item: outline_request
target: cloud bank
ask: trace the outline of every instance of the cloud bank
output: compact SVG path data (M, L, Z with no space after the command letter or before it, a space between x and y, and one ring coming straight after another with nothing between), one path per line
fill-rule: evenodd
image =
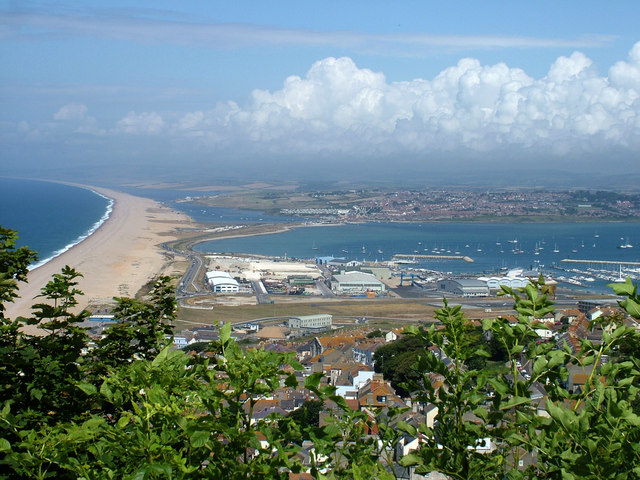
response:
M317 158L338 158L347 163L356 159L409 159L417 165L452 162L464 155L473 155L479 165L496 166L498 158L516 160L526 157L544 156L555 166L576 169L575 161L592 162L591 169L602 168L603 160L609 169L618 156L637 171L637 159L640 152L640 46L639 42L632 47L626 60L615 63L604 76L600 74L591 60L580 52L557 58L544 77L535 80L522 70L505 64L485 65L473 58L464 58L432 78L388 83L383 73L359 67L351 58L325 58L314 63L304 76L289 76L278 91L254 90L243 105L229 101L211 109L186 112L136 111L132 107L110 126L96 114L89 116L90 106L78 103L64 105L52 114L53 122L45 125L16 127L15 134L24 140L66 138L81 135L84 149L95 138L97 144L112 148L119 144L155 145L162 152L179 152L182 158L207 158L209 162L224 161L225 156L263 161L278 166L278 159L295 157L300 164L312 165ZM27 130L38 133L29 136Z
M547 149L554 153L604 151L612 147L640 152L640 41L631 50L628 59L612 66L607 76L601 76L590 59L578 51L567 57L559 57L551 66L546 76L537 80L530 77L522 70L504 64L482 65L477 59L465 58L443 71L432 80L418 79L400 82L387 82L384 74L358 67L351 58L326 58L314 63L304 77L289 76L278 91L254 90L244 106L229 102L209 111L189 112L176 119L164 119L156 112L128 116L120 122L126 122L125 133L166 134L200 139L211 147L249 148L253 145L255 151L290 152L309 154L328 151L343 154L389 154L406 152L418 154L436 151L453 151L462 148L480 152L506 147Z

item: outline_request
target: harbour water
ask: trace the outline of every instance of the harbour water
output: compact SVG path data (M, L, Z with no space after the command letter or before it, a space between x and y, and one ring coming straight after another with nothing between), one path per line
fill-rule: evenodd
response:
M587 289L604 292L606 284L619 275L620 265L600 266L596 264L575 265L562 262L563 259L589 260L601 260L617 262L640 262L640 222L556 223L528 223L522 224L437 222L420 224L402 223L375 223L299 228L284 233L218 240L199 244L196 249L202 252L226 252L249 253L283 257L308 258L329 256L376 262L388 261L396 254L409 255L407 268L421 268L454 274L467 274L498 273L511 268L535 269L568 278L583 277L581 284ZM419 255L469 256L474 261L422 259ZM562 271L577 268L586 274ZM598 277L597 269L606 270ZM624 270L634 275L633 270Z

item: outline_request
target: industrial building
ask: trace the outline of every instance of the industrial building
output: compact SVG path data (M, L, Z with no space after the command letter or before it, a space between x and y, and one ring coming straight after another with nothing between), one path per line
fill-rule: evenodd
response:
M385 292L385 285L376 278L373 274L356 271L351 271L339 274L335 274L332 278L331 283L331 287L334 292L340 294L348 294L363 293L368 291L379 292Z
M489 288L484 281L469 279L447 279L438 281L438 289L443 292L458 296L468 297L489 296Z
M206 274L207 282L215 293L237 293L239 290L239 284L228 272L220 271L208 271Z
M288 322L289 329L324 329L332 327L332 315L328 314L315 314L313 315L307 315L290 318Z

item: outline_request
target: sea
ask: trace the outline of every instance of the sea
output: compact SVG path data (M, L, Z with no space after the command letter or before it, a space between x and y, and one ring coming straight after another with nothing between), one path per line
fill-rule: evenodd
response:
M112 206L112 201L96 192L84 188L58 183L44 181L6 178L0 178L0 226L17 231L19 238L17 246L27 246L38 252L38 261L31 266L31 269L43 264L74 246L95 231L109 216Z
M605 285L620 274L621 266L615 262L640 262L640 222L528 223L492 223L424 222L420 223L369 223L296 228L284 233L225 239L201 243L195 247L199 252L216 253L249 253L285 258L300 258L333 257L382 263L397 254L407 255L405 269L430 270L451 274L482 275L500 273L513 268L534 269L575 280L570 286L596 292L609 291ZM19 245L27 245L39 252L40 264L70 248L97 229L111 212L111 201L91 190L68 185L42 181L0 178L0 226L17 230L20 236ZM198 196L203 192L179 190L130 188L121 189L131 194L153 198L189 215L196 221L222 223L278 223L301 220L297 218L271 216L263 213L226 208L203 207L178 201L188 195ZM474 261L424 259L420 255L465 256ZM563 259L605 261L614 262L610 265L566 263ZM639 267L624 267L623 274L633 274Z

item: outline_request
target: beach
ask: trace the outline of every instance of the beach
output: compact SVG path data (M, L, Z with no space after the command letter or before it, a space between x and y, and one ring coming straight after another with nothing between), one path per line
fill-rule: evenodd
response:
M45 264L29 272L28 283L20 283L19 298L7 305L7 317L12 318L31 315L31 305L41 300L35 298L55 273L59 273L64 266L68 265L84 275L78 282L77 288L85 294L76 298L79 302L77 312L91 304L109 303L113 297L125 296L133 297L140 288L161 273L168 260L159 244L176 239L177 227L191 225L190 218L155 201L99 187L86 187L114 200L113 209L108 219L92 234L84 240Z

